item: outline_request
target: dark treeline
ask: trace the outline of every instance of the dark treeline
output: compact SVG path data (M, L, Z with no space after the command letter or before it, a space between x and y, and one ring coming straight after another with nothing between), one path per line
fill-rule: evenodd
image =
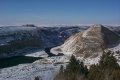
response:
M33 38L33 39L19 40L12 41L7 44L9 45L1 45L0 48L0 53L8 53L12 52L16 50L23 49L27 47L41 47L42 45L42 44L41 40L37 39L38 38Z
M70 62L66 67L65 69L62 65L60 68L59 73L55 76L54 80L120 80L120 67L118 63L117 62L116 58L114 58L114 56L110 53L112 52L107 52L109 53L104 53L101 57L101 58L98 64L94 65L91 65L89 69L84 65L84 63L77 60L76 59L74 56L71 57Z

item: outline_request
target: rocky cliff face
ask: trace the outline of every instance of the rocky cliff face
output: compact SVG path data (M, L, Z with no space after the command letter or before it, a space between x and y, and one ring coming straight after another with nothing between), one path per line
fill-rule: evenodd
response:
M94 25L92 26L88 29L83 32L80 32L74 35L67 39L63 45L62 44L61 48L64 53L69 53L77 55L75 56L88 57L95 57L99 55L99 54L103 52L103 50L107 48L108 46L109 45L118 41L119 40L119 36L105 27L101 25Z

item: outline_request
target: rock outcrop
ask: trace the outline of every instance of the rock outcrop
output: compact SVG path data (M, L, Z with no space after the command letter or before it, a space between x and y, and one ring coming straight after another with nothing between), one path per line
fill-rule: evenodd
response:
M95 57L102 53L104 50L105 49L110 45L118 41L119 40L119 36L113 32L102 25L94 25L92 26L88 29L83 32L80 32L74 35L67 39L63 45L61 47L61 51L62 49L63 53L69 53L77 55L75 56L86 57L84 58L89 57Z

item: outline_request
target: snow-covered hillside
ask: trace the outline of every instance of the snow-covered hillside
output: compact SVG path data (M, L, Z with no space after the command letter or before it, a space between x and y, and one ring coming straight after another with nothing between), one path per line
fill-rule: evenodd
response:
M65 52L61 50L61 46L58 45L60 45L70 36L75 34L76 33L86 30L88 27L89 26L83 27L78 26L76 27L39 27L13 26L3 26L5 27L0 27L0 47L6 45L8 45L10 42L18 40L24 40L28 39L28 40L32 38L33 39L32 43L34 43L34 38L37 38L42 43L42 47L37 47L37 48L33 46L30 48L29 49L29 45L26 47L22 49L11 52L9 57L21 55L28 56L37 57L41 57L43 58L32 63L22 64L6 68L4 68L0 69L0 80L34 80L34 77L38 76L41 80L53 80L53 78L59 70L59 69L61 65L66 66L66 64L68 64L72 52ZM102 53L96 53L100 55L95 58L90 58L78 57L76 58L82 61L89 67L89 65L98 63L98 62L100 58L101 54ZM120 50L120 43L117 43L108 49L115 52L119 50ZM53 48L49 51L52 53L58 56L55 56L49 57L49 55L45 52L45 48L49 48L48 47L53 47ZM119 64L120 64L120 53L115 53L114 55L117 59ZM88 36L87 34L89 33L85 32L83 36L84 37ZM74 43L74 36L71 42L71 44L73 40ZM7 52L6 55L4 52L5 56L8 56ZM116 32L116 29L113 30L111 27L112 30ZM4 55L0 55L2 58L3 56ZM63 55L58 55L60 54L65 54ZM0 54L4 54L2 53L0 52ZM58 46L56 47L55 47L52 46ZM68 44L70 43L69 41Z
M62 64L64 67L67 63L68 61L69 63L69 58L65 56L58 56L54 57L49 57L35 61L34 63L26 64L22 64L15 66L7 68L0 69L0 80L32 80L35 79L33 78L37 76L42 80L53 80L53 78L59 70L59 68ZM33 54L34 56L34 53Z
M85 58L90 57L94 58L95 57L99 55L103 52L103 50L107 48L107 46L113 44L111 43L115 43L119 40L119 36L112 31L102 25L94 25L92 26L86 30L82 32L77 33L66 40L63 45L62 44L60 49L64 52L62 53L71 53L77 55L75 56L80 56ZM101 52L99 53L97 52Z

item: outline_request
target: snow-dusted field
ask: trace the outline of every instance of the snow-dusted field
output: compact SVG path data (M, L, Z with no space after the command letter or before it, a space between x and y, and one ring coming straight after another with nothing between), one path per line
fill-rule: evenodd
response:
M48 75L46 74L54 72L55 67L53 65L49 65L45 64L47 65L41 64L43 65L39 64L22 64L20 65L8 68L3 68L5 69L0 70L0 80L33 80L35 76L39 76L39 77L44 79L45 80L50 80L48 79L46 78L50 78L50 74Z
M69 62L69 58L65 56L48 57L45 56L44 59L41 59L29 64L20 64L16 66L6 68L0 69L0 80L34 80L34 77L38 76L41 80L53 80L54 75L59 71L59 67L62 65L66 66L64 65L68 64L66 63ZM37 57L35 56L40 56L40 53L42 53L42 55L45 55L47 54L43 51L39 52L38 52L31 54L25 56L32 56Z
M13 55L14 56L19 56L19 54L22 55L34 57L42 57L43 59L38 60L32 63L26 64L20 64L16 66L5 68L0 69L0 80L34 80L34 77L38 76L40 79L45 80L53 80L54 75L58 72L56 71L60 71L59 70L60 65L64 65L64 67L67 63L68 61L69 63L69 57L65 56L60 56L48 57L48 54L43 50L39 50L37 51L31 50L26 54L26 49L24 50L20 50L15 53L17 53L16 55L11 53L10 56L8 55L6 56L10 57ZM29 53L30 51L30 54L27 54Z

